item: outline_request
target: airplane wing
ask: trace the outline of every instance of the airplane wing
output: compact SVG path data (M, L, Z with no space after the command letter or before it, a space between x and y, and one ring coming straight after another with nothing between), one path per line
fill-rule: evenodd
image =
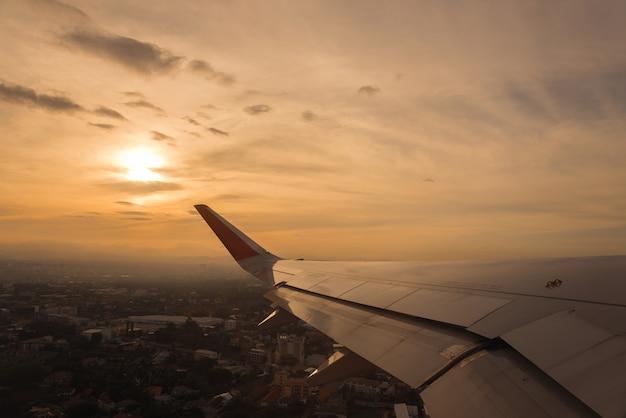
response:
M272 289L265 295L277 309L259 326L268 327L284 324L295 317L305 321L344 346L308 377L311 385L320 385L344 378L375 365L419 391L430 417L576 417L585 416L626 417L626 256L569 258L499 262L351 262L286 260L269 253L206 205L195 205L198 211L242 268L269 284Z

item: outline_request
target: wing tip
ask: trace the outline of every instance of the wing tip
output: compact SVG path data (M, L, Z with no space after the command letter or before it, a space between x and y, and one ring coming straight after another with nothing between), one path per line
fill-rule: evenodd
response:
M194 207L217 236L229 252L237 262L249 258L257 256L264 256L275 257L268 252L220 215L205 204L195 204Z

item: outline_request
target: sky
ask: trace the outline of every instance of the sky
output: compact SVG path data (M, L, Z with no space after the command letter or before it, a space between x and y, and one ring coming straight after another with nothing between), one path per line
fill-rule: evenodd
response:
M503 1L481 0L438 1L256 0L105 0L0 0L0 257L73 258L92 256L159 259L227 256L226 251L193 209L193 204L206 203L277 256L317 259L412 260L489 259L624 254L626 247L626 51L626 2L597 0Z

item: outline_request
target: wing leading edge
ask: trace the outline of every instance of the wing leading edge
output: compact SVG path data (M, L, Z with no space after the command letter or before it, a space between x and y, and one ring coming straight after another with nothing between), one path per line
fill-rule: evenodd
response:
M486 263L324 262L282 259L268 252L206 205L195 205L198 211L242 268L273 286L266 296L278 309L259 326L279 325L295 317L305 321L350 350L336 354L310 377L311 384L320 385L332 380L344 378L351 370L359 371L368 361L420 391L431 417L481 416L488 417L507 417L626 416L626 400L623 395L626 383L626 286L623 281L626 270L626 257L602 257Z

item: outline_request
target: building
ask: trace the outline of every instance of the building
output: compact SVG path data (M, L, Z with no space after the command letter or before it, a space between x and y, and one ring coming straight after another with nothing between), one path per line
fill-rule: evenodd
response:
M298 364L302 364L304 361L304 351L305 337L298 337L293 334L289 335L280 332L277 337L278 342L277 347L277 358L284 361L285 359L294 358Z
M23 351L55 350L65 350L69 349L70 345L67 341L62 339L54 340L52 336L47 336L43 337L20 341L17 344L17 349Z
M93 325L91 324L96 322L88 318L62 314L47 314L46 317L47 321L65 325L74 325L80 328L86 328Z
M306 380L308 373L304 371L299 371L294 373L290 373L286 371L279 371L274 374L274 384L281 388L281 397L301 399L306 399L314 394L314 387L311 387Z
M229 320L224 321L224 325L225 331L235 331L237 328L237 320L231 319L227 319Z
M144 316L129 316L128 320L132 327L132 329L139 328L145 331L155 331L166 326L171 323L175 325L184 325L189 318L203 328L210 327L214 327L221 324L225 321L221 318L207 317L191 317L183 316L161 315L146 315Z
M266 358L267 358L267 354L265 349L257 348L252 348L247 354L247 359L248 361L261 363L265 362Z
M104 337L102 330L103 329L88 329L82 332L81 331L81 335L85 337L89 341L90 341L94 340L94 336L99 334L102 337Z
M204 359L209 359L218 360L219 356L217 352L204 349L196 349L194 352L194 358L195 360Z
M348 418L347 409L347 402L340 397L334 397L318 406L313 414L313 417L328 418Z
M419 415L419 410L418 406L412 405L407 405L403 403L399 404L394 404L394 412L397 418L417 418Z
M343 385L347 389L353 392L368 396L381 395L386 396L395 394L395 388L393 384L372 379L360 378L352 378L344 381Z

